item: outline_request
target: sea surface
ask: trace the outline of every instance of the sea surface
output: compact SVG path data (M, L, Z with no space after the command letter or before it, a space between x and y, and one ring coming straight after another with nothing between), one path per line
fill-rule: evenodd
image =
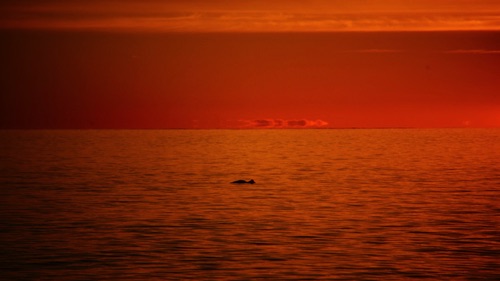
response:
M368 129L325 130L150 130L0 131L0 279L5 280L421 280L500 280L500 129ZM255 179L255 184L234 185L230 181Z

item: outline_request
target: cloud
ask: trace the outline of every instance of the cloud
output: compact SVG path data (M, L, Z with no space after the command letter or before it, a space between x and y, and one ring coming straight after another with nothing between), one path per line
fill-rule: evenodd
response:
M280 119L257 119L253 120L240 120L240 122L244 125L241 127L256 128L283 128L286 123L284 120Z
M461 54L482 55L498 55L500 54L500 50L475 49L458 49L456 50L452 50L436 51L437 53L452 54ZM348 53L354 53L379 54L384 54L403 53L407 53L411 51L412 50L392 49L362 49L358 50L348 50L343 52Z
M307 125L307 121L305 120L290 120L286 122L289 127L305 127Z
M267 129L288 128L320 128L328 126L328 122L318 119L319 120L297 119L290 120L282 119L256 119L254 120L240 120L242 128L263 128Z
M378 54L382 54L386 53L388 54L395 53L400 53L404 52L403 50L391 49L362 49L358 50L350 50L345 52L352 53L359 53Z
M492 54L499 55L500 55L500 50L493 50L475 49L461 49L459 50L453 50L447 51L444 53L453 54L469 54L488 55Z
M12 1L0 9L0 28L7 29L96 30L131 31L172 32L314 32L341 31L396 31L453 30L500 30L500 15L495 8L500 9L500 4L489 11L485 8L479 9L445 10L444 7L433 11L431 1L417 10L402 6L395 10L387 2L385 6L373 1L368 6L360 1L356 4L347 4L342 1L315 1L316 5L304 5L294 1L285 1L278 4L271 1L253 1L249 4L201 1L114 1L110 0L96 1L45 1L41 3L34 1L29 1L23 5ZM462 6L475 7L461 2Z
M254 127L272 127L276 126L273 124L275 124L273 120L252 120L251 123Z

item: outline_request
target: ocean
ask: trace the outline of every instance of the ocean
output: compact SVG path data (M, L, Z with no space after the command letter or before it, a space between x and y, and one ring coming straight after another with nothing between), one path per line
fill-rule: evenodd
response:
M318 129L314 130L10 130L0 131L0 271L0 279L7 280L415 280L498 280L500 276L500 129ZM238 179L255 180L255 184L230 184Z

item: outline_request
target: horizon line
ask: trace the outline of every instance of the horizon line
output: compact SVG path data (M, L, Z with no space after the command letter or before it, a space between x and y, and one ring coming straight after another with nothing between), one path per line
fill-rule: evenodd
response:
M99 130L145 130L143 131L149 130L153 131L154 130L260 130L264 131L267 130L335 130L358 129L428 129L500 129L500 126L453 126L433 127L397 126L391 126L387 127L381 126L376 126L372 127L366 126L350 126L348 127L318 127L296 128L291 127L283 128L260 128L256 127L250 128L191 128L184 127L172 128L0 128L0 131L54 131Z

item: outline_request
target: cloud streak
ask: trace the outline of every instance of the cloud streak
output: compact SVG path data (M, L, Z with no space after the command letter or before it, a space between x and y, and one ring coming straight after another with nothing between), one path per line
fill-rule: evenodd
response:
M273 129L308 128L323 128L328 126L328 122L319 119L315 120L303 119L293 119L289 120L285 119L256 119L252 120L240 120L241 124L240 128L250 128Z
M475 6L466 1L458 1L457 8L462 4L462 9L445 9L444 5L433 12L431 2L420 0L420 6L415 6L414 10L395 5L395 1L353 1L354 4L346 4L341 1L313 1L314 5L304 6L295 1L285 1L276 6L263 1L250 1L254 4L225 4L220 1L115 1L107 0L105 1L46 1L42 3L31 1L23 4L13 1L0 9L0 28L6 29L97 30L171 32L316 32L339 31L400 31L455 30L500 30L500 5L495 5L483 0L483 5L475 5L484 8L471 10L466 8ZM487 10L489 4L493 9ZM377 4L379 2L387 5ZM394 6L399 8L388 8Z
M359 16L341 15L320 15L284 14L250 14L246 13L230 14L198 13L181 13L177 14L159 15L142 16L144 15L127 16L119 15L106 17L98 16L79 16L69 19L65 16L48 18L42 17L35 17L20 19L4 19L0 21L0 27L19 29L49 29L56 30L89 29L125 31L129 30L133 31L190 32L318 32L341 31L424 31L457 30L500 30L500 16L476 15L472 17L434 15L436 16L409 16L405 17L395 16L364 15Z
M482 55L500 55L500 50L493 50L475 49L461 49L459 50L451 50L446 52L446 53L451 54L463 54Z

